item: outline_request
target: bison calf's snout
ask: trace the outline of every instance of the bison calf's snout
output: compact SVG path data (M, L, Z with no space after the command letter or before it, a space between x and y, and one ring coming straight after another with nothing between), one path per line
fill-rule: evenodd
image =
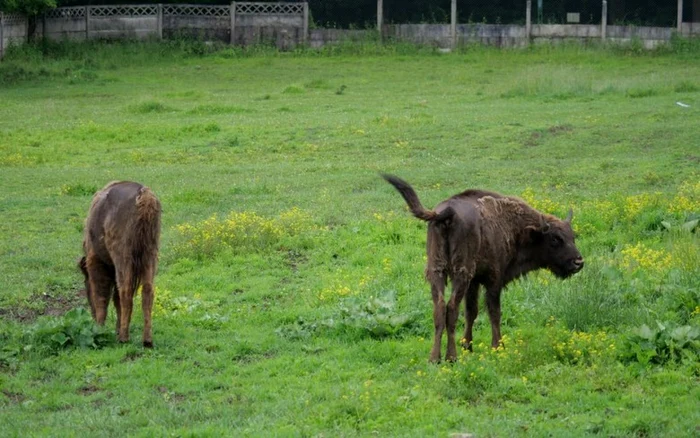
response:
M578 258L572 261L573 268L574 272L579 272L584 266L584 259L581 257Z

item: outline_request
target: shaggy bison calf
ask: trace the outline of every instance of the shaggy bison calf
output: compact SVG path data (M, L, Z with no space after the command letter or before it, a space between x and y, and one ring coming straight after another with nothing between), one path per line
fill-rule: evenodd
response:
M500 343L501 291L509 282L531 271L546 268L562 279L581 271L585 262L575 245L571 224L572 210L564 221L553 216L541 213L519 199L481 190L468 190L452 197L437 205L434 210L428 210L422 206L416 193L408 183L395 176L382 175L404 198L414 216L428 222L426 277L431 286L435 334L430 360L436 362L440 360L442 334L446 325L448 338L446 360L456 360L455 330L460 302L466 296L466 326L464 336L467 348L472 349L472 328L478 312L479 286L483 284L492 331L492 347L496 348ZM445 304L444 292L448 278L452 283L453 290L449 303Z
M159 201L150 189L137 182L112 182L96 193L92 201L85 226L83 246L85 255L78 261L85 278L85 285L92 316L99 325L104 324L110 299L113 299L117 314L117 331L120 342L127 342L129 338L129 327L133 305L133 296L140 284L142 288L142 306L144 318L143 347L152 347L151 315L154 296L153 281L157 265L161 207Z

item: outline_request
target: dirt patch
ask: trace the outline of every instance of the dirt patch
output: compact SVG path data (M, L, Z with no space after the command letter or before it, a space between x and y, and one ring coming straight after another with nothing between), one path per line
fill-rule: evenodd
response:
M187 397L183 394L175 392L170 391L167 387L161 386L156 389L161 393L164 399L169 402L178 403L185 401Z
M574 128L570 125L557 125L549 128L548 127L548 132L553 135L559 135L557 134L572 132Z
M568 133L573 131L573 127L570 125L557 125L549 127L545 130L537 130L532 132L528 138L523 141L523 146L528 147L532 147L539 146L542 142L547 136L556 136L561 134Z
M19 404L23 402L26 398L22 393L19 393L6 390L2 390L2 394L6 397L14 404Z
M25 323L33 322L38 316L60 316L74 308L86 305L86 291L83 289L67 294L63 294L59 292L46 292L32 295L24 303L14 306L0 308L0 317L10 320Z
M141 351L128 351L121 360L122 363L135 361L139 359L143 356L143 352Z
M77 391L77 393L84 396L88 396L95 393L101 391L99 390L101 389L94 385L90 384L91 385L87 385L80 387Z
M541 131L534 131L529 137L529 138L524 141L523 144L526 147L534 147L539 145L543 135Z
M290 249L286 251L285 258L285 264L289 267L295 272L298 270L298 265L305 263L309 259L306 255L298 251Z

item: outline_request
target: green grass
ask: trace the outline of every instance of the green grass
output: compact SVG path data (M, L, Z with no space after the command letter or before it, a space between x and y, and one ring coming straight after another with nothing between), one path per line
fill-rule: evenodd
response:
M686 347L687 359L647 365L620 357L636 327L667 320L676 325L700 326L700 248L697 233L682 228L700 214L700 124L700 58L695 44L677 40L672 48L647 54L619 48L541 47L519 51L472 48L446 56L400 44L381 47L371 42L283 54L262 47L246 51L177 40L168 44L134 43L45 45L12 50L0 65L0 310L0 423L6 436L134 435L139 436L443 436L467 432L482 436L693 436L700 428L697 347ZM512 284L502 297L506 350L490 351L490 329L485 311L477 319L475 354L463 354L456 364L428 365L433 319L428 287L423 279L425 224L410 217L400 197L377 173L392 172L411 182L428 208L465 188L480 187L520 196L541 210L564 216L571 205L586 269L564 283L543 272ZM78 294L83 282L75 263L81 252L82 226L93 192L114 179L132 179L152 187L163 203L163 227L154 319L154 350L142 350L140 304L132 320L132 342L98 349L47 349L36 327L81 326L85 321L41 322L87 303ZM106 326L114 327L113 309Z

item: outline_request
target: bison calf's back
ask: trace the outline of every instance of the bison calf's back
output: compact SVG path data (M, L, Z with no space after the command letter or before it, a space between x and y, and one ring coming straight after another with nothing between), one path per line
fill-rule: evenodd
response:
M395 176L382 175L403 197L415 217L428 222L426 278L430 284L434 308L435 337L430 357L431 361L439 361L441 356L441 337L446 327L448 338L446 360L456 360L455 329L461 300L465 298L466 327L464 336L466 346L471 349L473 325L478 313L478 289L483 285L492 331L492 348L500 344L501 291L512 280L537 269L548 269L560 278L566 278L583 269L583 259L575 244L574 234L571 227L572 213L564 220L539 212L520 199L482 190L467 190L440 203L432 210L426 209L421 203L414 189L406 182ZM448 280L453 284L449 302L445 301L444 291Z
M79 265L84 275L88 300L93 317L98 324L104 324L110 299L114 301L117 314L117 331L120 342L128 342L134 294L140 285L142 289L142 304L144 319L143 346L152 347L152 336L151 317L154 294L153 279L156 272L160 231L161 204L150 189L136 182L121 181L110 183L94 195L85 224L83 245L84 255L80 260Z

